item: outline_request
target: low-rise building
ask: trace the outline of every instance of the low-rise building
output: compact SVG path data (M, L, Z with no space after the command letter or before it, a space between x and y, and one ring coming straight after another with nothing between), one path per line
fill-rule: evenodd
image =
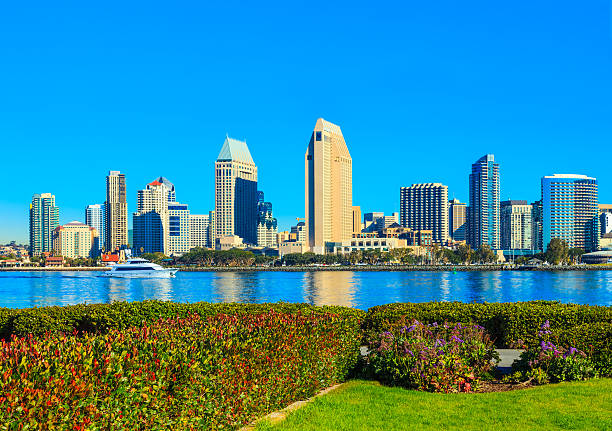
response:
M238 249L245 249L247 245L243 243L243 239L237 235L227 235L216 238L215 250L230 250L235 248Z
M58 227L53 231L53 247L55 254L67 258L81 258L96 257L99 251L98 244L98 233L96 229L78 221L74 221Z
M382 252L386 252L392 249L399 248L405 248L407 245L406 240L397 238L354 238L336 242L326 242L326 253L335 254L346 254L355 251L377 250Z

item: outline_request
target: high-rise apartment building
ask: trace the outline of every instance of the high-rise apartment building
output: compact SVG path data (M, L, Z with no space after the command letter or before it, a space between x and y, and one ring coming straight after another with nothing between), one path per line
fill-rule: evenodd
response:
M533 250L543 251L543 211L542 200L538 200L531 204L532 208L532 246Z
M168 202L176 202L176 193L174 184L171 182L166 178L162 176L161 176L154 180L162 184L166 187L168 195Z
M167 250L167 256L179 256L187 252L191 249L190 212L187 205L174 201L168 202L168 227Z
M433 242L443 244L448 241L448 187L440 183L423 183L400 188L400 225L416 231L425 230L431 230L433 235Z
M468 243L476 250L484 244L488 245L493 249L500 249L500 189L499 164L495 162L493 154L487 154L476 161L472 166L472 171L469 177L468 237Z
M467 207L466 203L462 203L457 199L451 199L448 204L449 235L449 237L454 241L466 241L467 231Z
M169 255L169 249L168 234L169 230L168 197L168 189L164 184L156 180L148 184L145 189L138 191L137 210L133 215L133 232L134 250L136 254L160 252Z
M272 208L272 203L264 201L264 191L258 191L258 213L257 236L257 245L261 247L277 247L277 219L273 217Z
M30 256L39 256L44 252L50 252L53 248L53 232L59 225L59 209L55 203L55 196L50 193L44 193L40 194L34 194L30 205L29 216L30 244Z
M529 250L533 249L532 236L532 206L523 200L508 200L500 203L501 248L505 250Z
M211 247L210 238L210 214L190 214L190 247L193 248L197 247L204 248L210 248L214 246L214 243Z
M53 249L56 255L66 258L84 258L95 257L99 255L98 242L98 233L95 228L77 221L74 221L58 227L53 231Z
M373 232L377 230L381 225L384 227L384 212L371 212L369 213L365 213L363 217L364 221L364 231L369 232Z
M258 221L257 202L257 168L252 158L246 142L240 141L227 137L215 163L215 238L234 235L240 236L246 244L257 244L257 225Z
M312 133L305 156L305 202L306 224L308 235L308 247L313 251L320 254L325 252L325 243L331 241L338 242L352 237L353 228L352 207L352 159L339 126L319 118Z
M96 242L93 246L99 251L105 250L104 242L105 218L105 204L94 204L86 206L85 217L85 224L97 230L98 235L95 240Z
M128 234L127 201L125 175L117 171L110 171L106 179L106 196L105 209L106 213L105 222L105 241L104 239L105 248L109 251L114 251L128 245Z
M567 242L569 248L581 248L587 251L597 250L599 246L600 228L598 217L598 185L596 179L585 175L565 174L557 174L550 176L542 177L543 229L543 245L545 250L553 238L558 238Z
M612 232L612 205L608 204L599 204L598 206L600 218L601 230L601 236L608 234Z
M355 235L361 233L362 229L361 214L361 210L359 206L353 206L352 208L353 220L353 235Z

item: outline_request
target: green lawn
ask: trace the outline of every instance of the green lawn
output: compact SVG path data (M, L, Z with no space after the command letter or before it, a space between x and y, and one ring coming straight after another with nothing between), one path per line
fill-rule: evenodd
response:
M595 379L586 382L564 383L502 393L476 394L435 394L385 387L373 382L361 381L351 381L343 388L318 398L312 403L290 414L286 420L276 425L264 422L258 425L257 430L372 430L379 429L384 431L413 429L417 430L480 430L569 429L612 430L612 379Z

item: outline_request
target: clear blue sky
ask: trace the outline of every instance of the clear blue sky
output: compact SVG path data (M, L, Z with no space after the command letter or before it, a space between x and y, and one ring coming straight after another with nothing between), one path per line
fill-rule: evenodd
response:
M541 176L556 173L584 173L599 178L601 202L612 203L612 15L610 1L519 1L511 2L472 1L404 2L218 2L99 2L5 2L0 13L0 137L3 185L0 197L0 242L28 240L28 205L33 193L55 193L62 223L83 218L86 204L103 202L107 170L122 170L127 176L130 215L135 209L136 191L161 174L176 184L178 201L188 203L194 214L214 209L213 164L226 135L246 140L259 169L259 185L272 203L281 228L288 228L304 211L304 152L318 116L341 125L353 159L353 201L365 211L398 211L399 187L418 182L442 182L449 186L449 195L467 201L470 164L485 153L493 153L500 164L502 199L539 199Z

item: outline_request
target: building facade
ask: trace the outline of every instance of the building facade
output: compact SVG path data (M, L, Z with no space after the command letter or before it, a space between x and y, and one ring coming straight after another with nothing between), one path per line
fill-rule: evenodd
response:
M212 248L210 241L210 231L211 227L210 222L210 214L190 214L190 247L194 248L198 247L203 248Z
M97 243L93 246L100 252L105 250L104 240L105 234L105 204L94 204L86 206L85 215L85 224L91 227L95 228L98 234L96 241Z
M440 183L423 183L400 188L400 225L414 230L431 230L433 233L433 241L440 244L445 244L448 240L448 233L449 229L448 216L448 187Z
M245 142L226 137L223 145L215 164L215 238L236 235L240 236L246 244L257 244L257 225L258 221L257 204L257 168L252 158L249 150Z
M599 204L598 207L600 216L601 232L601 237L608 234L612 232L612 204Z
M258 191L258 203L257 207L258 211L257 236L257 246L262 247L277 247L277 233L278 229L277 224L277 219L273 217L272 208L272 203L264 201L264 191Z
M50 193L44 193L40 194L34 194L30 205L29 216L30 256L39 256L43 253L52 251L53 247L53 232L59 225L59 209L56 205L55 200L55 196Z
M167 253L168 256L180 256L188 252L191 248L190 212L187 205L175 201L168 202L168 224Z
M533 249L532 236L532 206L523 200L508 200L500 203L501 248L505 250L529 250Z
M66 258L82 258L97 257L99 254L99 249L97 248L98 240L98 233L96 229L92 227L77 221L74 221L64 225L56 227L53 233L53 249L56 255Z
M550 176L542 177L543 234L543 245L545 250L553 238L558 238L566 242L570 248L581 248L586 251L594 251L599 248L600 226L598 215L598 184L596 179L585 175L565 174L557 174Z
M484 244L488 245L493 249L499 249L501 241L500 234L500 187L499 164L495 162L493 154L487 154L476 161L472 166L472 170L469 176L469 190L468 225L468 243L474 249L478 249Z
M466 241L467 233L467 207L466 203L462 203L457 199L450 200L448 205L449 237L454 241Z
M532 242L533 250L538 251L543 251L543 209L542 200L538 200L531 204L532 208Z
M308 241L307 245L313 252L321 254L325 252L325 242L340 241L352 238L353 228L352 199L352 159L342 133L340 127L319 117L312 133L305 156L305 204L306 224L308 235Z
M117 171L110 171L106 178L105 227L104 231L105 235L104 243L107 251L113 251L125 247L129 244L128 239L128 226L126 186L125 175Z
M359 206L352 206L353 224L353 235L356 234L360 233L362 230L361 214L361 210Z
M168 189L164 184L156 180L146 185L146 188L137 192L137 211L133 215L133 238L135 254L150 253L160 252L166 255L170 253L168 237L169 230L168 195Z

